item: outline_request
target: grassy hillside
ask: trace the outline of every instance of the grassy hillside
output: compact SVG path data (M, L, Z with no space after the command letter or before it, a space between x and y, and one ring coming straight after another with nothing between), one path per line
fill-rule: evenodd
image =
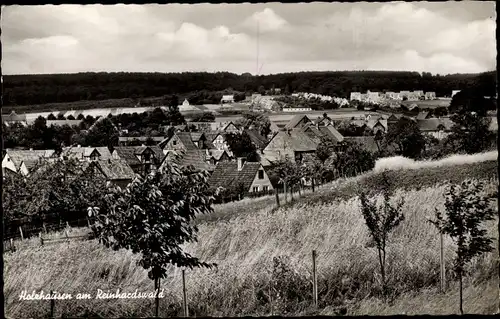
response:
M358 189L374 187L377 174L372 174L323 187L318 193L307 195L302 199L279 209L274 209L274 198L268 197L253 202L245 201L216 207L216 213L222 216L232 216L211 223L201 222L198 243L186 246L187 250L207 261L219 263L218 270L199 270L187 271L186 283L191 315L231 316L254 315L273 315L336 314L386 314L409 313L447 314L458 312L457 292L452 273L448 272L449 290L445 295L436 292L439 278L439 238L435 229L426 221L436 208L442 208L445 186L434 183L447 178L459 181L473 174L478 178L489 181L486 191L493 192L497 186L497 178L492 174L496 169L497 162L486 163L456 166L449 168L393 171L393 179L403 186L397 190L396 196L405 198L404 210L406 219L392 236L388 251L388 284L391 289L391 302L382 302L379 297L380 280L375 249L371 245L357 199L352 197L354 184ZM95 293L99 288L104 290L120 288L124 291L152 291L153 284L144 271L135 264L136 258L131 252L107 250L94 241L21 249L16 253L4 255L5 309L7 316L14 318L44 316L49 310L49 301L18 301L18 295L23 290L53 290L75 294L79 292ZM496 251L473 262L469 269L471 275L465 282L465 311L469 313L492 313L498 304L497 281L498 264L495 260ZM84 300L56 301L56 315L149 316L153 314L154 299ZM172 269L169 278L161 284L167 289L165 298L160 301L160 316L182 315L182 296L180 270ZM311 252L314 248L317 252L319 310L312 311ZM447 270L452 268L453 244L447 237L445 254ZM498 239L497 220L488 224L488 232ZM425 184L418 189L409 186L417 179Z

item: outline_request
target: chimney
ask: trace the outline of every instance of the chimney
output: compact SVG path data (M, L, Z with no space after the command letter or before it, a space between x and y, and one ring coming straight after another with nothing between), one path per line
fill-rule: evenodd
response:
M237 167L238 171L241 171L244 163L245 158L241 157L238 157L237 160L238 165Z

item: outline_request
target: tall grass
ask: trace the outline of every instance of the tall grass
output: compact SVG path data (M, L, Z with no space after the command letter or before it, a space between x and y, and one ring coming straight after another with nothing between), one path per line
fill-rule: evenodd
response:
M380 279L375 248L371 246L357 198L342 199L313 203L298 202L294 205L275 209L271 206L214 223L200 224L199 241L184 248L205 261L218 263L218 270L195 270L187 272L187 291L191 315L205 316L269 315L271 310L270 291L272 295L274 315L318 313L312 309L311 264L311 250L318 250L319 309L326 314L374 314L415 313L419 311L407 300L417 300L422 305L437 287L439 278L439 238L435 229L427 220L437 206L442 208L445 185L439 185L416 190L396 191L396 197L405 197L404 209L406 220L395 231L388 246L388 285L391 289L392 303L386 304L379 300ZM99 289L119 288L125 291L152 291L153 283L144 270L136 265L137 257L128 251L112 251L104 248L94 241L23 250L5 255L4 286L6 315L13 318L42 316L48 312L49 302L19 301L17 297L22 290L49 289L70 293L85 292L91 293ZM56 301L56 315L151 316L154 300L96 300ZM474 304L466 303L465 312L489 313L499 297L483 296L483 292L491 292L498 265L494 259L496 251L476 260L470 267L471 279L466 284L466 297L474 300ZM166 288L166 297L160 301L160 315L165 316L182 315L182 296L180 270L172 268L162 286ZM446 238L446 269L451 269L453 254L453 243ZM436 299L432 306L427 306L428 313L439 313L440 302ZM498 239L496 221L488 224L488 232ZM494 191L498 185L489 182L486 191ZM450 313L455 312L449 300L447 309ZM448 281L453 279L452 273L447 273ZM487 287L484 291L477 287Z
M470 155L455 154L439 160L432 160L416 161L412 159L400 156L378 159L375 164L374 171L379 172L384 170L407 169L416 169L437 167L457 165L470 164L491 161L496 161L498 158L498 150Z

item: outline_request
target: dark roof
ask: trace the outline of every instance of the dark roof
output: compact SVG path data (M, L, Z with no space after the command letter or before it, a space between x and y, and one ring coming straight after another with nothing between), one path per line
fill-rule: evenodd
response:
M344 138L341 133L336 130L333 126L321 126L323 127L319 127L319 130L323 135L324 136L328 137L336 141L337 142L342 142Z
M421 120L426 119L429 114L429 112L425 111L421 111L423 112L419 112L416 118L417 120Z
M186 148L187 149L197 149L197 147L194 143L191 136L191 132L177 132L176 134Z
M267 139L260 134L257 130L251 129L244 130L248 135L253 143L257 146L258 149L264 149L267 144Z
M119 142L138 141L144 142L149 140L150 139L156 142L160 142L164 140L164 137L161 136L151 137L142 136L138 137L126 136L120 136L119 138Z
M135 177L135 173L125 160L119 159L111 159L109 160L101 160L93 162L100 170L103 173L107 180L131 180Z
M344 137L344 141L347 141L356 143L362 147L363 149L373 153L378 151L379 150L374 136L364 136L360 137L356 136L357 137Z
M260 162L247 162L243 164L241 171L238 171L238 163L235 161L231 162L219 162L216 166L214 171L210 177L208 182L211 187L223 187L227 189L238 187L239 183L243 186L245 190L249 190L258 171L261 166Z
M204 132L204 134L208 142L213 142L213 141L218 135L223 134L226 132L218 131L211 131L209 132Z
M190 150L182 151L177 153L174 151L169 152L165 159L166 160L170 160L181 166L192 166L198 170L204 170L211 171L215 168L213 165L208 163L207 158L211 155L207 154L207 150L197 149L188 149ZM179 158L175 159L175 154L177 154Z
M26 121L26 116L25 114L19 115L14 111L13 111L7 116L2 116L3 121Z
M55 155L55 150L19 150L7 149L5 154L9 156L14 165L18 170L23 162L33 161L37 162L41 158L49 158Z
M286 129L291 129L296 128L299 123L300 123L305 117L307 122L310 122L310 119L304 114L295 115L285 126Z
M130 146L117 146L119 147L114 147L114 149L119 158L124 160L126 161L128 165L140 165L141 163L139 159L137 158L136 153L136 148L138 147Z

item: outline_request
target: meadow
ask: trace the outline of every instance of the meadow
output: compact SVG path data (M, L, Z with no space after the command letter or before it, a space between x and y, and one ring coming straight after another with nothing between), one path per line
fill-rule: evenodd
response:
M458 314L458 292L453 272L447 271L448 290L445 294L439 293L439 237L436 230L427 220L434 212L434 208L442 209L447 182L459 182L469 177L486 181L486 192L496 192L498 184L498 161L483 162L411 169L395 169L386 172L394 183L395 199L404 198L405 221L394 231L388 246L388 272L389 300L380 298L380 279L376 254L360 212L357 194L364 190L372 190L372 196L378 196L373 188L381 173L372 172L354 178L342 179L323 186L315 193L309 192L290 203L276 209L273 196L215 206L215 218L199 219L199 241L185 246L186 250L208 262L216 262L219 266L214 270L197 269L185 271L190 316L300 315L321 314L325 315L429 314ZM153 291L153 283L136 263L137 259L130 251L111 251L92 241L22 249L4 255L4 291L6 316L12 318L45 316L48 311L49 301L18 301L21 290L53 290L75 294L79 292L95 293L99 289L120 289L124 291ZM469 275L465 282L465 313L492 314L498 308L498 248L493 252L474 260L468 269ZM153 314L154 300L135 299L85 300L56 301L56 316L149 316ZM182 287L180 270L172 267L168 278L162 282L166 295L160 302L160 316L182 316ZM319 308L312 308L311 250L317 250ZM446 270L451 269L454 245L450 238L445 238ZM498 239L496 220L487 224L488 234Z

